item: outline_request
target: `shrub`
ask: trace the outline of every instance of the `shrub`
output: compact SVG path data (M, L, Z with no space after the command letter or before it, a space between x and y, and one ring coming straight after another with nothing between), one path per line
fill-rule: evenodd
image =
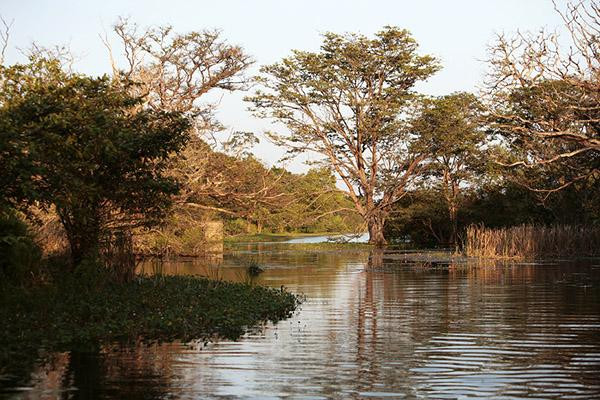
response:
M28 228L27 224L19 218L15 212L11 210L0 211L0 280L21 283L38 274L41 257L41 251L35 242L31 233Z

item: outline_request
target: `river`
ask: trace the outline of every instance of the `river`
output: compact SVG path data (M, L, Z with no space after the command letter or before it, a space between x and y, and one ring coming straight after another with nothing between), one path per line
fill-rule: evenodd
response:
M307 298L291 319L257 328L238 341L190 345L175 343L130 348L108 347L98 354L60 354L34 372L30 384L10 396L16 398L46 399L61 398L187 399L200 398L412 398L504 398L585 399L600 398L600 260L510 264L488 263L482 266L461 263L448 265L429 253L417 254L420 263L400 252L370 252L362 250L297 250L287 244L237 244L212 266L205 260L165 264L163 273L202 274L234 280L244 279L244 260L257 260L265 269L256 282L278 288L283 285Z

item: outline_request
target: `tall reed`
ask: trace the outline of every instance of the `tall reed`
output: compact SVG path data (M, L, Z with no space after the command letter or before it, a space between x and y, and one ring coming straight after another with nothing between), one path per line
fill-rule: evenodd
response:
M472 225L467 228L465 238L464 249L467 256L483 258L526 259L556 257L591 257L600 256L600 226L588 225L562 225L542 226L525 224L508 228L490 229L480 225Z

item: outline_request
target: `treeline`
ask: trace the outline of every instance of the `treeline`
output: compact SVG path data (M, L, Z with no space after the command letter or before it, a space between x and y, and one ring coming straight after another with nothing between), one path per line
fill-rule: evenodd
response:
M252 134L238 133L220 146L208 146L209 139L224 128L214 117L215 106L200 102L207 92L242 90L249 80L242 74L252 62L240 47L228 44L217 32L207 31L177 34L169 27L141 29L127 20L120 20L113 28L128 58L127 68L119 69L112 58L113 72L112 76L90 77L72 70L68 55L59 50L33 46L26 63L0 66L0 207L2 275L15 277L25 274L40 262L41 254L50 250L66 251L70 256L72 269L86 260L100 258L110 268L118 264L122 274L130 276L136 261L130 255L136 252L201 254L203 223L215 219L223 220L226 234L273 232L355 231L360 223L346 194L336 188L334 176L329 168L313 169L304 174L293 174L282 168L268 168L250 154L247 145L257 141Z
M354 212L352 203L346 194L337 188L334 176L328 168L314 168L302 174L294 174L283 168L273 167L269 168L249 153L234 155L215 150L199 139L194 139L174 161L169 172L181 183L179 192L174 198L174 205L164 222L148 232L139 232L137 250L143 253L181 255L196 255L207 251L203 233L205 226L213 221L223 221L223 234L227 237L267 233L355 232L361 229L361 218Z
M236 151L236 156L215 150L200 140L194 140L184 151L181 157L173 164L172 172L182 183L181 190L177 197L177 208L189 212L194 209L202 211L207 218L220 218L224 220L226 234L231 235L254 233L313 232L337 232L354 231L360 224L360 219L355 214L352 204L346 194L337 188L335 177L328 168L314 168L303 174L295 174L279 167L268 168L249 152Z
M442 66L434 56L419 53L417 43L407 30L387 26L372 37L358 34L325 34L321 48L316 52L295 51L277 63L263 67L258 81L262 87L249 98L257 115L273 118L287 127L288 131L272 135L275 141L297 154L308 150L321 154L344 183L357 211L368 226L370 244L386 245L389 238L425 245L457 246L461 243L466 226L473 223L499 227L522 223L547 224L563 222L589 224L598 224L598 197L600 182L600 87L598 83L600 64L596 41L600 18L600 9L585 2L568 3L557 9L563 19L567 46L562 46L555 36L542 30L539 34L500 35L491 43L487 74L479 94L455 93L437 97L426 96L415 91L416 84L433 76Z
M539 226L561 225L565 226L598 225L600 221L600 188L596 185L568 188L549 197L542 193L535 193L514 182L504 181L497 183L471 187L464 191L460 199L461 206L457 213L456 226L458 237L456 243L452 239L454 227L448 215L448 206L438 188L423 188L410 193L395 206L386 225L386 235L395 242L409 241L416 247L440 247L453 248L465 244L467 228L471 226L484 226L490 228L506 228L525 224Z
M295 51L275 64L263 66L257 78L244 75L253 60L241 47L227 43L216 30L179 34L169 26L144 29L127 20L119 20L113 27L126 62L121 67L112 56L116 50L106 41L113 74L96 78L73 72L64 52L34 47L26 63L0 67L0 164L2 168L0 204L7 229L2 242L6 252L18 247L6 243L30 243L13 221L26 218L33 225L53 214L65 233L73 266L99 255L123 261L136 245L151 251L181 253L196 249L203 222L222 218L227 234L264 232L369 230L370 243L381 246L390 238L425 245L458 245L468 224L501 227L524 223L597 223L600 174L600 85L600 61L595 40L600 11L583 3L568 3L562 14L571 46L562 49L551 35L498 36L491 46L489 69L481 94L459 92L433 98L416 92L415 85L432 77L442 66L434 56L419 53L418 44L407 30L387 26L373 36L325 33L319 52ZM215 117L216 104L204 102L208 92L248 90L252 82L256 88L245 99L256 116L279 124L277 132L267 133L272 141L286 148L289 156L312 152L323 167L300 175L265 166L249 151L257 138L241 131L219 146L207 145L224 128ZM336 179L346 187L343 192L336 188Z
M200 134L220 129L208 106L196 103L201 96L214 89L236 90L238 74L248 65L247 56L238 48L221 41L217 33L206 32L176 35L168 28L147 31L133 39L137 29L121 21L114 30L122 38L128 54L137 57L145 53L144 60L130 59L129 69L115 70L111 76L92 77L73 71L63 53L34 46L26 62L0 66L0 319L0 374L16 387L30 380L33 368L55 352L93 352L111 343L204 342L218 336L234 340L254 325L289 317L301 300L287 291L207 278L137 274L136 248L142 236L172 234L163 244L167 249L187 234L189 221L198 222L188 211L212 212L241 215L254 205L290 195L276 182L313 181L281 171L267 169L251 157L236 158L223 155L208 147ZM305 204L315 218L337 200L343 205L344 196L336 190L337 197ZM322 184L332 178L325 170L308 173ZM0 51L6 48L7 33L1 32ZM178 215L189 219L181 226L172 222ZM49 243L59 254L46 252Z

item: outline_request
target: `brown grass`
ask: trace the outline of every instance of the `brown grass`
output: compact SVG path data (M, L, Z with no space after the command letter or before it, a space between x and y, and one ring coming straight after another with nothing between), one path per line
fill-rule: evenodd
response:
M49 255L66 254L69 250L67 236L55 210L53 207L48 210L44 210L32 207L29 211L35 219L35 223L31 223L30 227L34 235L36 242L41 249L44 255Z
M521 225L508 228L490 229L480 225L472 225L467 228L464 249L467 256L481 258L528 259L558 257L593 257L600 256L600 226L586 225L555 225L549 226Z

